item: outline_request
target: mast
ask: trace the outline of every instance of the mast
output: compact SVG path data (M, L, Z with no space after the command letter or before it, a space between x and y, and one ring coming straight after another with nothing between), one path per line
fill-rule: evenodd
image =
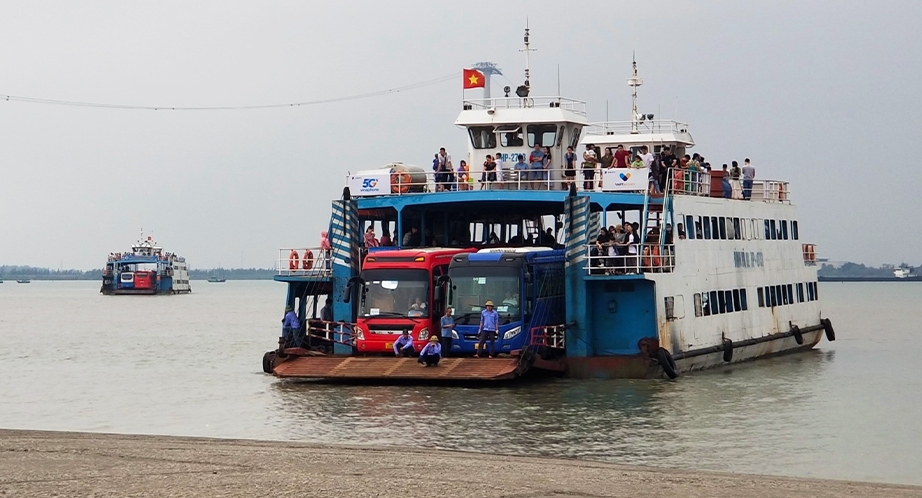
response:
M525 78L524 85L526 89L530 89L530 52L537 50L532 48L531 50L529 36L530 38L530 30L528 26L528 22L526 20L526 25L524 37L524 44L525 48L519 52L525 52L526 63L525 64Z
M642 79L638 76L638 71L635 57L632 55L632 62L633 70L632 77L627 80L628 85L632 87L632 110L631 131L632 135L638 133L638 126L642 118L639 116L637 106L637 87L641 86L643 83Z

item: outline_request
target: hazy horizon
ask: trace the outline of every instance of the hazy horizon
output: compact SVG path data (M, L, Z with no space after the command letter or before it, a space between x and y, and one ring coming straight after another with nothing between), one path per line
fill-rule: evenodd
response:
M922 70L922 3L908 1L858 2L689 2L655 1L641 3L518 1L499 3L470 0L464 3L408 2L315 4L283 1L254 3L5 2L0 22L0 95L139 106L248 106L334 99L401 87L457 74L458 78L393 94L310 106L221 111L137 110L0 101L0 264L88 270L101 267L109 253L128 250L142 228L168 250L185 256L191 267L273 268L279 247L317 246L330 217L330 201L339 197L347 171L378 167L394 160L425 166L442 145L457 158L466 156L467 136L452 124L461 109L460 70L480 61L495 61L506 75L494 79L494 94L523 80L522 32L527 18L532 34L532 86L534 95L556 94L559 75L561 95L586 101L591 121L630 119L630 92L625 82L635 53L644 83L639 92L639 110L689 123L698 151L716 165L751 157L759 178L788 180L799 215L801 239L818 244L820 257L873 265L921 262L922 233L911 229L922 173L904 137L922 136Z

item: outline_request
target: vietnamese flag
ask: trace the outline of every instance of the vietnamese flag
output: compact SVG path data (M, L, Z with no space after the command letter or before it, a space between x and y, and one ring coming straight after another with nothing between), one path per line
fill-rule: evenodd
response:
M475 69L463 69L463 89L481 88L485 87L485 78L482 72Z

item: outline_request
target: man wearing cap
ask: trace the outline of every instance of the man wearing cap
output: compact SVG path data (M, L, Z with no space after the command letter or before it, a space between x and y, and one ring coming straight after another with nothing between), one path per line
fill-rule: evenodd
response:
M282 337L286 345L293 345L296 337L300 328L300 321L297 315L293 310L292 306L288 305L285 309L286 313L282 321L283 326L282 331Z
M414 352L414 343L409 334L409 330L404 329L402 335L394 342L393 349L396 356L410 357Z
M480 340L475 356L482 357L481 353L485 347L486 340L489 339L490 343L490 351L487 358L492 358L494 352L496 335L498 328L499 317L498 313L494 310L492 301L488 300L485 304L485 308L481 313L481 318L478 333Z
M425 367L433 366L437 366L441 358L441 347L439 343L439 338L436 336L431 336L428 343L421 351L418 363L425 363Z

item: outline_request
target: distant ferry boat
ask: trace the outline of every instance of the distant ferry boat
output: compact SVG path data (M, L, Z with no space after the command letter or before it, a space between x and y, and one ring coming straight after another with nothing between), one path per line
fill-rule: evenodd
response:
M207 279L208 282L213 283L221 283L226 282L226 278L214 276L212 276Z
M143 295L166 294L182 294L191 292L187 265L184 258L162 250L148 235L145 239L142 231L141 237L129 252L110 254L102 275L101 293L107 295Z
M787 182L758 178L742 188L724 172L676 167L666 171L662 192L651 192L647 165L602 168L582 153L592 147L623 149L633 155L670 151L679 162L695 144L687 124L637 113L637 87L641 85L636 66L628 83L634 90L632 120L589 125L584 102L558 97L532 97L526 58L525 83L502 97L464 100L456 123L469 137L465 159L477 184L403 165L349 175L342 198L333 202L331 223L322 248L281 248L275 280L288 284L286 303L296 313L308 335L281 341L279 349L264 354L263 369L280 377L366 381L492 381L541 372L580 378L676 378L680 373L812 348L823 338L836 339L830 320L823 317L818 286L815 245L805 242ZM395 340L408 332L416 352L439 335L446 358L435 368L420 368L412 358L395 358ZM499 313L494 345L480 344L481 314L489 306ZM482 85L484 73L465 70L465 86ZM452 306L453 326L442 335L440 316ZM561 166L569 148L578 154L574 170ZM389 247L375 247L374 234L389 234ZM332 309L332 321L316 315L323 301ZM633 225L626 238L614 226ZM548 150L554 160L541 163ZM502 158L494 168L489 156Z

